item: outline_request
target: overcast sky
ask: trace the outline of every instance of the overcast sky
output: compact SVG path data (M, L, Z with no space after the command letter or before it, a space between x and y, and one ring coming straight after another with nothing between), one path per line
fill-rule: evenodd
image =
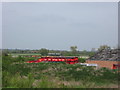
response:
M2 8L2 16L3 44L2 48L7 48L12 49L10 48L27 49L37 49L44 48L58 50L69 50L71 45L72 46L76 45L78 48L78 50L91 50L91 48L97 48L101 45L105 45L104 44L108 45L112 47L117 46L118 40L118 12L117 2L105 3L106 2L100 3L101 2L95 3L96 2L86 3L79 2L75 3L52 3L54 2L48 3L41 3L43 2L35 3L28 3L22 2L24 3L3 3Z

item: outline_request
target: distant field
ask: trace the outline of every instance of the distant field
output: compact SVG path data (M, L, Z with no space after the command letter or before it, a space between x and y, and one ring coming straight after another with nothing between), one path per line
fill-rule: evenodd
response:
M41 54L32 53L30 54L8 54L11 55L39 55Z
M8 54L14 56L19 56L20 55L20 56L33 55L42 55L37 53L36 53L32 53L30 54ZM90 57L88 56L77 56L80 58L85 58L85 59ZM67 57L69 57L68 55Z
M40 54L33 53L31 54L8 54L11 55L13 57L23 56L27 56L38 55L40 56Z

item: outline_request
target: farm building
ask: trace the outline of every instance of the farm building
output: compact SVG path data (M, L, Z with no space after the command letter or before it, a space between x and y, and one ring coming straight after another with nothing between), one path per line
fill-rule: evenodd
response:
M100 67L105 67L110 69L114 69L116 67L117 69L120 65L120 58L118 54L120 53L120 50L118 49L105 49L100 51L99 51L93 56L86 60L86 63L91 64L96 64Z

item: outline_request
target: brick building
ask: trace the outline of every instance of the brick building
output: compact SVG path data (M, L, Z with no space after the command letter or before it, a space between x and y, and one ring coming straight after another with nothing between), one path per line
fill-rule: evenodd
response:
M115 64L120 64L120 61L112 61L100 60L86 60L86 63L93 64L97 64L98 66L98 67L102 68L100 67L105 67L111 69L112 69L114 63Z
M96 54L88 59L87 58L86 63L91 64L97 64L99 68L100 67L105 67L111 69L113 68L113 65L120 65L120 58L118 54L120 53L120 49L103 49L103 50L96 52Z

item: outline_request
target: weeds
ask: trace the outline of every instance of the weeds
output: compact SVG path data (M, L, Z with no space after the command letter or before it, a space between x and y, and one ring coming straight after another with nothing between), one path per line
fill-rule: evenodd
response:
M3 68L2 72L3 78L2 76L3 87L25 88L87 88L100 87L104 87L112 85L116 85L117 83L118 77L117 79L118 74L117 71L115 71L104 68L96 70L95 71L94 67L90 67L80 66L79 64L69 65L71 64L59 63L33 63L29 64L25 63L17 64L12 64L15 62L19 59L18 63L22 61L19 61L24 59L20 57L18 58L13 58L9 56L5 56L4 58L3 56Z

